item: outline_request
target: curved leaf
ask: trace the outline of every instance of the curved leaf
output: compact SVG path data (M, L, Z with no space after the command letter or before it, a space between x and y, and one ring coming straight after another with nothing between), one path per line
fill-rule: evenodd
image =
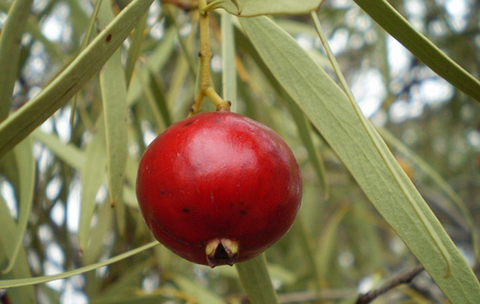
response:
M81 150L72 144L70 143L65 144L56 136L52 134L46 133L38 129L31 134L34 138L42 143L52 151L55 155L61 159L67 164L80 172L85 165L86 159L84 151Z
M0 122L9 115L11 102L11 98L18 72L18 64L20 56L21 42L21 38L26 25L24 21L28 18L33 0L19 0L14 2L9 12L8 17L2 29L0 37L0 66L2 70L0 74Z
M433 213L398 164L379 135L368 122L361 119L344 93L318 65L310 58L294 39L266 17L239 20L248 36L265 63L288 93L298 104L303 111L344 163L372 203L420 261L452 303L480 303L480 284L465 260ZM451 260L451 275L446 277L449 266L438 246L443 246ZM432 229L436 235L431 234Z
M14 259L11 254L11 250L6 250L12 248L14 241L18 234L18 228L5 203L2 196L0 194L0 222L2 226L2 231L0 234L0 265L3 267L8 261ZM19 277L30 278L31 275L25 251L21 245L18 255L17 260L13 267L12 271L6 274L0 273L1 282L0 283L10 279ZM33 287L25 287L23 288L10 290L8 293L11 300L15 303L35 303L35 292Z
M19 217L17 225L17 236L11 239L14 241L11 247L4 249L10 251L11 251L11 258L7 267L3 272L4 274L10 272L14 265L21 248L23 239L31 212L31 208L33 201L33 197L35 186L35 166L36 166L33 154L32 142L31 137L28 137L18 145L14 150L15 158L18 168L20 186L19 201Z
M100 268L120 261L130 257L144 251L159 245L158 241L154 241L145 245L129 251L104 261L69 271L65 272L55 275L44 276L40 277L6 280L0 280L0 288L9 288L25 286L40 284L60 279L68 278L69 277L80 274ZM24 303L33 303L31 302L21 302ZM29 265L26 262L25 265Z
M439 75L457 88L476 100L480 102L480 81L471 75L455 62L451 59L429 40L417 30L385 0L354 0L357 4L391 35L395 38L419 59Z
M203 304L222 304L225 302L221 298L211 291L204 287L199 286L199 284L186 277L180 276L182 275L173 274L171 278L179 287L184 293L193 297L196 303Z
M82 181L81 200L81 211L79 221L78 236L80 249L82 250L86 249L90 238L91 220L95 210L96 201L95 200L97 193L105 177L106 157L105 135L104 122L104 118L102 115L97 122L97 130L87 148L86 153L86 161L82 170L81 183Z

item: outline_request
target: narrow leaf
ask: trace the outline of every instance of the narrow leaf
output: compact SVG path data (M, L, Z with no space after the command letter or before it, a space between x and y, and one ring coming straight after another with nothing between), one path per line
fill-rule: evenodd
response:
M0 194L0 221L2 228L0 235L0 267L4 269L4 265L7 265L8 261L13 259L12 253L9 249L13 247L13 243L18 233L18 228L2 196ZM0 273L0 284L6 280L21 277L27 278L31 277L29 266L24 248L21 245L16 262L13 268L9 273L5 274ZM26 288L14 289L8 291L9 296L12 303L35 303L35 293L33 287L24 287Z
M237 35L238 42L239 42L243 49L247 49L250 54L267 78L274 89L285 102L295 122L297 128L297 132L308 152L309 158L314 168L320 183L325 191L324 197L326 201L329 199L330 191L328 183L327 174L322 157L313 141L313 132L310 124L301 110L295 102L279 83L265 64L258 54L249 40L243 35Z
M165 87L162 82L162 79L155 72L150 69L150 89L154 98L155 98L155 102L162 116L163 121L165 126L171 126L172 122L171 112L168 106L165 94ZM147 97L148 95L147 91L146 93Z
M169 60L174 49L174 44L176 40L176 32L173 27L168 30L165 33L162 40L157 47L153 50L152 54L148 58L147 66L153 71L157 71L161 69ZM127 102L128 106L130 106L143 97L144 89L143 84L144 86L143 80L147 77L146 75L149 71L146 69L138 69L138 73L133 73L132 78L130 82L128 91Z
M0 124L0 157L10 150L19 142L53 114L58 109L74 96L92 76L100 70L103 65L118 48L123 42L137 23L148 9L153 0L134 0L97 36L87 48L76 57L74 61L39 94L10 116Z
M113 220L112 211L109 205L104 203L98 207L97 215L100 220L96 221L95 226L91 228L92 231L90 240L88 243L87 247L84 248L82 256L82 262L86 265L91 264L99 260L100 256L105 250L105 237L109 232L112 228L112 224Z
M337 252L338 248L337 236L339 235L339 230L340 224L348 210L344 207L340 206L330 219L323 229L319 244L320 252L318 256L318 262L320 270L321 279L322 287L328 286L329 278L328 276L336 265L333 260L335 259L334 253Z
M86 158L85 157L85 152L70 143L66 144L61 141L56 135L46 133L38 129L32 133L33 138L39 141L47 147L52 152L59 158L73 168L80 171L85 165Z
M291 98L286 93L285 100L290 111L295 121L298 131L297 131L301 139L303 144L307 150L309 158L315 170L318 179L321 185L325 192L324 197L325 201L328 201L330 196L330 188L328 183L327 174L322 156L319 152L313 141L312 135L313 133L312 128L309 122L305 117L305 116Z
M154 256L152 254L152 258L146 260L140 263L136 263L132 265L127 270L123 272L119 278L107 286L102 290L101 294L90 299L92 303L105 303L110 298L124 298L130 293L134 292L141 285L145 275L145 270L152 266L155 262Z
M78 236L80 249L83 250L87 248L88 243L90 236L90 232L91 220L95 210L96 203L95 198L105 176L106 156L104 120L102 115L97 122L97 130L87 148L86 153L86 158L88 161L84 163L84 167L82 171L81 181L82 185L81 200L81 211L79 221Z
M414 162L416 166L434 181L443 191L449 198L455 207L458 208L466 219L468 227L470 230L472 238L472 242L477 261L480 261L480 247L477 230L472 216L467 207L462 199L439 173L426 162L417 155L391 133L384 129L380 129L379 132L388 144L395 148L407 158Z
M104 261L69 271L54 275L45 276L33 278L27 278L7 280L0 280L0 288L9 288L25 286L40 284L56 280L67 278L72 276L77 275L103 267L120 261L154 247L158 245L158 242L155 241L147 244L114 257ZM31 302L21 302L24 303L33 303Z
M222 12L221 17L222 27L221 25L222 48L222 68L223 66L222 77L223 99L232 102L231 111L235 112L237 102L237 78L235 62L235 32L233 31L232 16L226 12Z
M95 27L97 18L102 0L99 0L95 2L95 6L90 18L89 24L82 42L80 47L80 51L83 51L87 46L89 42ZM74 130L74 124L76 116L77 101L78 95L76 94L73 98L72 105L72 109L73 109L70 120L70 128Z
M102 95L105 125L107 150L107 162L109 193L111 206L115 206L121 196L127 157L127 95L125 73L122 64L120 50L117 50L106 63L100 74L100 83ZM98 18L101 27L111 21L114 17L111 8L111 2L105 1L101 6Z
M469 266L444 229L409 179L397 163L381 138L369 123L362 120L344 93L330 78L305 52L294 39L266 17L240 20L248 36L265 63L288 93L296 102L343 162L373 204L416 256L452 303L480 303L480 285ZM446 277L449 265L438 246L443 246L450 259L451 273Z
M188 278L176 274L172 274L172 279L179 287L184 293L189 295L196 300L197 303L206 304L223 304L224 302L223 300L206 288L200 286Z
M480 102L480 81L470 74L440 50L437 46L417 30L399 13L385 0L354 0L357 4L391 35L409 50L414 55L439 75L457 88L476 100Z
M10 8L8 16L2 28L0 38L0 65L1 69L0 76L0 121L4 120L9 114L14 86L18 72L22 35L27 23L25 22L28 18L33 0L16 0Z
M20 184L19 203L19 217L17 227L17 236L12 239L13 243L12 246L5 249L11 252L9 264L6 269L3 270L3 273L7 273L11 271L15 263L21 247L22 245L23 237L27 228L28 221L30 217L35 185L35 161L33 156L32 141L30 137L28 137L18 145L14 150L16 162L18 167Z
M147 23L146 23L148 15L147 12L140 21L134 31L132 37L130 46L128 50L128 56L125 69L125 75L127 86L130 82L140 53L141 53L142 42L144 41L145 31Z
M267 268L265 255L261 254L253 259L245 262L236 264L235 266L239 276L241 284L248 295L249 299L252 304L272 304L279 303Z
M329 45L328 40L322 28L316 12L311 12L311 16L320 39L324 46L324 48L338 78L341 86L346 94L347 98L366 133L379 153L379 155L392 175L401 191L415 212L424 227L442 256L446 264L446 272L445 277L450 276L451 268L451 257L440 238L425 214L422 210L420 205L413 196L412 192L417 192L415 188L411 191L408 186L404 181L410 181L405 174L401 175L399 173L404 173L403 170L398 170L399 166L385 144L381 139L377 132L365 117L357 103L352 93L337 61Z

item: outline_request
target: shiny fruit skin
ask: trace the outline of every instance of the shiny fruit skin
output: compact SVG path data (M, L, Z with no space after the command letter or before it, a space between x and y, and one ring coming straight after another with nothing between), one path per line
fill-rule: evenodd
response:
M145 152L139 165L136 190L140 208L147 225L158 241L180 256L195 263L213 266L245 261L256 256L278 241L290 228L300 207L302 184L299 167L289 147L274 131L255 121L235 113L225 112L210 112L193 116L170 126L151 143ZM238 245L238 251L232 260L206 259L206 248L211 240L229 240Z

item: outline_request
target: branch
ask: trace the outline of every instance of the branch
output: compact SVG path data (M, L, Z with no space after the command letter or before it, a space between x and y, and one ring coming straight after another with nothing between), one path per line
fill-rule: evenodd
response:
M370 303L374 300L379 296L386 293L392 289L400 285L405 284L409 284L417 275L421 273L424 269L422 265L419 265L414 268L410 270L400 274L388 281L383 285L378 288L367 293L359 296L355 304L366 304Z

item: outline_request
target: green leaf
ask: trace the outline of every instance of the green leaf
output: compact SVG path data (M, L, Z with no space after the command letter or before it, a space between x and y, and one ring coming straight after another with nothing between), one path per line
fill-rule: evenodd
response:
M238 273L242 285L249 297L249 299L252 304L272 304L279 303L276 293L272 284L270 276L267 268L265 255L262 254L246 262L236 264L235 267Z
M476 100L480 102L480 81L470 74L445 54L438 47L419 32L385 0L354 0L357 4L391 35L409 50L414 55L439 75L457 88Z
M156 246L160 243L155 241L147 244L114 257L104 261L69 271L54 275L45 276L32 278L28 278L5 280L0 280L0 288L10 288L40 284L56 280L67 278L76 275L80 274L100 268L120 261L125 259ZM23 303L33 303L31 302L20 302ZM14 277L22 277L21 275ZM25 266L29 264L26 262Z
M106 158L105 135L104 120L102 115L97 122L97 130L87 148L86 153L86 159L90 161L85 162L82 171L81 181L82 185L81 200L81 211L79 220L78 237L80 250L83 250L87 248L91 232L91 220L95 210L96 203L95 198L105 176Z
M232 22L232 16L226 12L222 12L221 17L222 57L222 94L223 99L232 102L231 111L235 112L237 105L237 78L235 60L235 34Z
M313 141L313 132L310 124L301 110L298 106L286 92L263 62L262 60L249 41L242 35L238 35L237 39L242 48L247 49L250 54L265 75L276 92L285 102L295 122L298 134L308 152L309 158L314 168L320 183L325 191L325 200L329 200L330 191L328 183L327 175L322 157Z
M170 28L170 29L166 31L161 41L148 58L148 62L145 64L153 71L157 71L161 69L169 60L174 49L174 45L176 40L176 32L174 28ZM146 79L149 72L149 70L145 69L138 69L138 72L132 75L132 79L129 86L127 100L128 106L132 105L143 97L144 91L144 84L143 80Z
M379 132L388 144L389 144L400 152L408 159L409 159L437 185L448 197L452 203L463 215L466 221L471 234L472 242L477 261L480 261L480 247L477 229L476 229L474 220L465 203L462 199L447 182L444 178L425 161L417 155L391 133L384 129L379 129Z
M197 76L197 72L195 66L196 66L193 58L190 45L185 37L180 33L181 29L175 16L169 6L164 6L163 9L167 17L167 20L171 22L172 24L171 28L176 32L177 38L183 57L186 61L188 63L188 67L190 72L189 74L192 79L195 80Z
M107 150L107 167L110 203L113 208L120 199L122 192L127 156L127 94L125 74L122 64L121 55L121 51L117 50L107 62L100 73L100 84L102 95L105 125ZM111 10L111 2L105 1L101 6L98 18L101 28L112 20L114 16Z
M141 286L145 274L145 270L152 266L156 259L152 258L141 263L137 263L133 265L126 272L122 273L121 277L111 284L110 284L104 289L100 295L90 299L92 303L104 303L108 301L107 299L113 300L114 299L125 298L130 293L134 292L137 287Z
M13 257L10 249L14 246L15 240L18 234L18 228L2 196L0 194L0 222L2 226L2 230L0 234L0 267L2 270ZM19 277L30 278L31 275L28 262L25 251L23 246L21 246L15 263L12 270L9 273L5 274L0 273L0 283L10 279ZM9 299L14 303L35 303L35 293L33 287L25 287L23 288L8 290Z
M383 245L384 241L381 237L378 227L378 219L372 211L371 205L369 205L369 202L361 199L355 199L355 201L351 202L349 210L344 221L346 230L355 232L347 240L350 249L355 257L355 263L362 274L369 273L373 273L377 272L386 265L385 260L385 249Z
M151 294L139 294L137 293L133 295L125 296L121 298L107 299L99 301L94 301L90 303L94 304L99 304L97 303L106 304L149 304L168 303L167 299L171 299L174 295L173 291L168 290L164 292L158 292ZM177 302L172 302L175 303ZM197 303L199 302L194 302Z
M141 52L142 43L144 40L146 25L148 14L146 13L140 21L135 29L133 33L131 42L130 46L128 50L128 56L125 69L125 75L127 86L129 85L132 77L133 71L135 70L135 66L137 62L139 55Z
M206 288L199 286L199 284L194 282L187 278L173 273L172 279L179 288L181 290L186 294L190 295L195 299L197 303L206 304L224 304L224 301L219 297Z
M89 23L79 50L80 52L84 50L88 45L95 28L96 24L97 17L100 10L100 5L101 7L102 0L97 0L95 4L93 12L90 17ZM73 110L70 119L70 125L71 129L73 129L76 116L77 101L78 95L74 95L72 103L72 106ZM74 18L72 15L72 19Z
M76 170L81 171L85 168L86 152L79 149L70 143L66 144L62 142L54 135L45 133L37 129L32 134L34 138L42 143L51 150L54 154ZM138 205L134 191L134 190L127 186L123 190L123 200L131 207L138 208ZM136 169L138 165L132 158L128 158L126 166L130 168L126 179L132 184L134 184L136 179Z
M104 64L123 42L137 23L148 9L153 0L134 0L102 31L98 35L87 48L76 57L71 64L66 67L43 91L6 119L0 125L0 157L1 157L29 134L69 100L90 80L92 76L100 70Z
M158 95L154 95L153 90L159 88L154 86L158 84L156 82L150 86L150 80L156 81L147 74L150 71L146 68L145 73L138 73L138 81L140 81L144 96L143 102L145 103L146 107L145 107L148 114L151 115L152 119L157 127L157 130L165 128L165 124L164 119L166 116L161 113L160 109L165 109L164 113L168 112L168 111L164 102L160 108L158 105L165 101L162 94ZM156 97L159 97L164 100L157 102Z
M148 98L148 90L150 89L152 96L155 100L156 108L158 108L162 117L165 126L171 126L172 122L171 112L168 106L167 101L165 94L165 89L161 78L155 72L150 69L150 87L151 88L146 88L145 93Z
M379 135L364 117L359 115L359 110L354 108L345 94L331 79L305 52L294 39L266 17L240 20L248 36L265 63L288 93L296 102L343 162L367 196L384 218L402 239L422 264L452 303L480 303L480 285L469 266L440 223L396 161Z
M13 90L18 73L21 45L21 38L26 25L25 21L28 17L30 13L30 8L34 0L16 0L10 9L7 19L3 25L0 37L0 66L2 70L0 74L0 121L4 120L9 115L11 104Z
M309 122L305 117L303 113L287 94L285 94L284 98L292 116L295 121L298 131L299 136L301 139L303 144L307 150L309 158L315 170L318 179L325 193L324 195L325 201L329 201L330 191L326 171L322 157L314 143L312 137L313 133L312 128Z
M319 265L322 283L328 284L329 277L328 276L331 272L335 264L334 261L335 257L334 253L337 252L338 246L337 237L339 233L339 229L341 222L346 214L347 210L344 206L340 206L327 223L324 228L319 243L318 265Z
M314 289L315 293L319 294L320 290L321 284L319 269L318 264L315 257L314 244L316 241L306 227L305 223L304 214L300 212L297 216L293 228L296 237L296 241L299 243L299 247L301 250L303 260L304 259L307 266L310 274L315 284ZM322 250L323 253L323 247Z
M244 17L248 17L271 14L286 14L290 15L307 13L313 10L317 10L323 0L305 0L301 1L281 0L265 0L261 1L255 0L237 0L240 10L238 9L236 4L231 0L217 0L212 2L207 6L206 10L221 8L224 9L231 14Z
M9 264L3 271L3 273L7 273L11 271L15 263L20 250L31 212L31 208L33 201L33 195L35 187L35 172L36 164L33 155L32 141L30 137L28 137L18 145L14 150L15 157L18 169L20 185L19 202L19 217L17 225L17 234L15 238L12 238L13 244L4 250L10 251L10 259Z
M55 135L46 133L38 129L32 133L33 138L39 141L45 145L48 149L67 164L73 168L79 171L85 166L85 152L77 148L77 147L70 143L65 144L60 140Z
M90 240L88 243L87 247L84 248L82 256L82 262L87 265L98 261L101 255L105 250L105 245L104 240L106 235L111 231L112 227L112 219L113 221L112 211L109 205L104 203L98 207L97 216L99 220L97 220L95 226L91 227Z

